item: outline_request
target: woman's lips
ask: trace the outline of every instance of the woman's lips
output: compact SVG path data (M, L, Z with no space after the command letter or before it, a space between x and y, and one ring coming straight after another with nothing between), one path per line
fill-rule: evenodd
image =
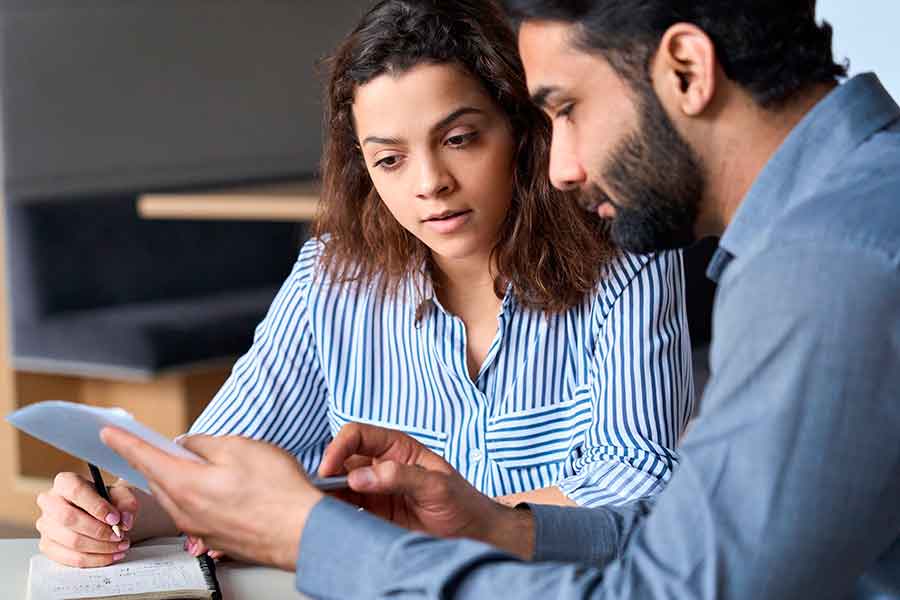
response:
M472 211L470 210L463 211L452 213L445 217L428 219L424 221L425 226L434 231L440 234L449 234L454 232L461 228L469 221Z

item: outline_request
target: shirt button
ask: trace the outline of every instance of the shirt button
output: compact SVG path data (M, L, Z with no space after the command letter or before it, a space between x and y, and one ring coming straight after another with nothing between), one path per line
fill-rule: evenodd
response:
M482 450L478 448L474 448L470 453L470 458L474 461L480 461L484 458L484 454Z

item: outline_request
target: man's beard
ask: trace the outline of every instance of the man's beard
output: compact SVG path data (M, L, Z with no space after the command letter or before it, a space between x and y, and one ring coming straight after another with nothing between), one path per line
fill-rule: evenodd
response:
M602 171L602 179L619 201L615 201L597 186L593 185L582 193L579 202L585 209L595 212L602 203L608 202L616 208L616 215L609 226L613 242L626 251L641 254L688 246L695 241L694 227L705 182L704 175L696 155L674 127L652 88L641 83L638 128L618 144Z

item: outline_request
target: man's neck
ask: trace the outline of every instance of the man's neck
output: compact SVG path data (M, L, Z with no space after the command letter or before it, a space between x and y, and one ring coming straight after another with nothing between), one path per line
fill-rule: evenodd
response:
M720 122L715 125L718 131L709 137L713 142L703 145L702 157L707 167L707 193L697 226L698 237L720 236L730 223L751 187L763 169L790 133L812 108L834 89L835 84L819 84L798 95L776 110L768 110L760 107L743 92L733 93L728 104L717 118Z

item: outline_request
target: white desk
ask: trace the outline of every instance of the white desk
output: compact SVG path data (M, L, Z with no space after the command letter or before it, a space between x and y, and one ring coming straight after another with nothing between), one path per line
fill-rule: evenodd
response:
M217 575L223 594L223 600L281 600L302 599L307 598L294 590L294 574L270 568L243 564L229 561L224 561L217 566ZM39 552L37 539L1 539L0 544L0 600L24 600L26 596L29 560L32 555Z

